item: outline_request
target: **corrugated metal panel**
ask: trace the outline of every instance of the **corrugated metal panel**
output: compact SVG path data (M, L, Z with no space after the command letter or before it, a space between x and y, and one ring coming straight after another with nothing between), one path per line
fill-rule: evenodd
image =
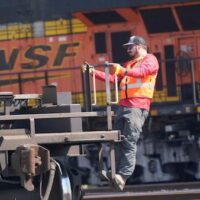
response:
M28 38L32 37L32 31L31 24L25 24L15 23L11 23L6 25L0 26L0 40L10 40L15 39Z
M87 30L87 26L80 21L79 19L73 18L71 21L72 28L72 32L75 33L80 33L88 31Z
M63 19L48 21L45 22L45 36L58 35L74 33L78 33L85 32L87 31L87 27L78 19L75 18L71 20L71 23L70 20Z

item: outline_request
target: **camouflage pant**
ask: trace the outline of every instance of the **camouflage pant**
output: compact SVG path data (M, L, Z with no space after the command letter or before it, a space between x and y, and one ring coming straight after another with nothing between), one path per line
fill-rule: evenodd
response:
M116 171L117 173L122 175L126 179L131 176L135 168L136 160L137 142L141 133L144 122L148 115L148 111L143 109L137 108L132 108L124 107L120 106L116 114L114 126L114 129L119 130L121 130L121 134L124 135L124 140L116 145L115 147L116 157Z

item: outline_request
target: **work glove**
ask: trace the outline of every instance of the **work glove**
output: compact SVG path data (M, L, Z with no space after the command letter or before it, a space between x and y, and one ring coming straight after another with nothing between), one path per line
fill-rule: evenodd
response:
M123 76L121 77L125 76L126 72L126 69L119 64L115 63L112 64L114 65L112 65L114 69L114 74L118 76Z
M81 65L81 69L84 74L87 69L87 65L89 65L89 73L93 73L94 71L94 67L93 66L88 64L89 63L85 63Z

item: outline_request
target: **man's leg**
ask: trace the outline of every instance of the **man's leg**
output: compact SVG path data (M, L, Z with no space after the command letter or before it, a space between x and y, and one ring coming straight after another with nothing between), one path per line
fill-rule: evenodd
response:
M137 142L139 138L141 130L142 132L142 127L146 118L148 114L148 112L138 108L124 108L123 114L124 124L123 134L125 138L120 144L119 142L118 148L120 151L120 158L118 164L117 170L117 174L121 175L123 179L125 185L126 180L131 176L135 168L136 161L137 143ZM119 188L122 190L123 188L124 187ZM122 185L123 187L123 182Z

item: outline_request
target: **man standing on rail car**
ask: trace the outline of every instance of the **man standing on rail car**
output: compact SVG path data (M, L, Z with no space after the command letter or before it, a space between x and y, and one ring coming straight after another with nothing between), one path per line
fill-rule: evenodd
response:
M115 63L112 63L115 75L117 75L119 83L120 91L120 96L119 107L116 113L114 124L114 129L120 130L125 139L121 142L116 145L116 174L114 184L119 190L123 190L127 179L131 176L134 171L136 162L137 141L138 141L144 122L148 115L149 110L154 91L155 84L159 66L158 62L155 56L152 54L147 53L147 45L143 37L139 36L131 36L128 42L122 46L127 48L127 53L130 55L131 59L124 64L123 67L119 64ZM95 73L96 78L101 80L105 80L105 73L92 68L89 73ZM107 173L103 170L103 174L107 179L111 181L109 177L110 177L108 171ZM112 74L110 77L110 82L114 84L114 77Z

